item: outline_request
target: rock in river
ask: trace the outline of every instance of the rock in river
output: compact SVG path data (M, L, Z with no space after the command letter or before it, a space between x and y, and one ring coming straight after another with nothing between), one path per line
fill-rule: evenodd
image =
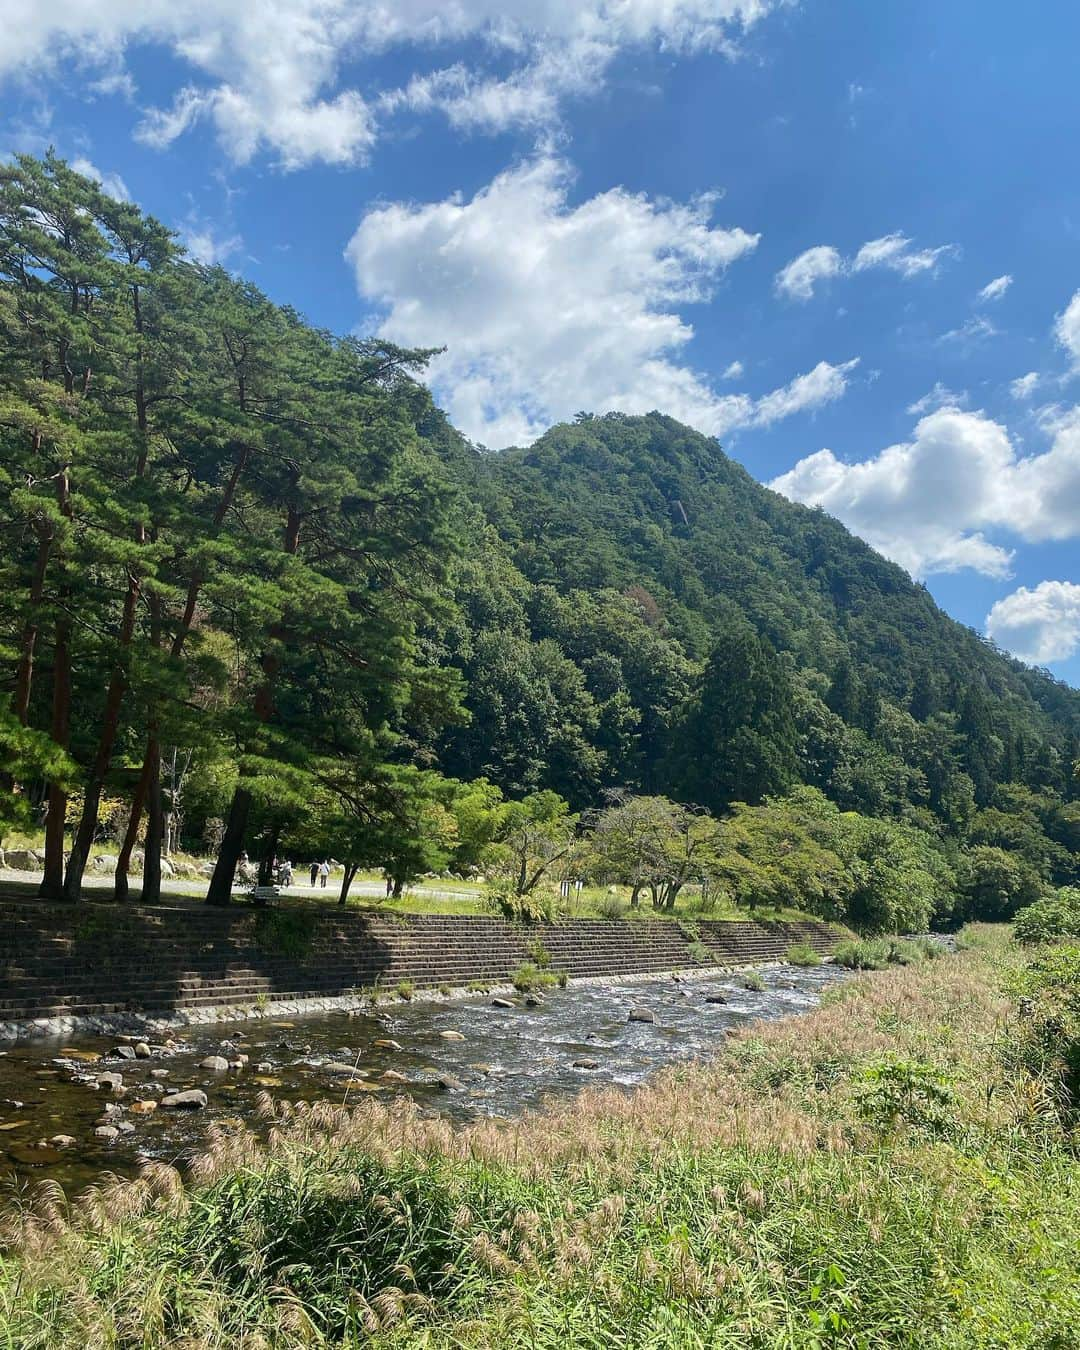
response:
M113 1057L118 1057L124 1059L132 1059L136 1058L136 1049L130 1045L121 1045L114 1048L111 1053Z
M96 1086L99 1088L108 1088L115 1092L121 1090L123 1083L123 1078L120 1073L110 1072L99 1074L96 1080Z
M573 1061L572 1068L588 1070L595 1070L599 1068L599 1062L593 1059L581 1058Z
M655 1023L655 1015L651 1009L643 1006L638 1006L631 1009L628 1016L628 1022L649 1023Z
M439 1037L446 1041L463 1041L466 1039L463 1033L453 1030L444 1030L439 1032Z
M726 995L719 993L714 993L707 996L704 1000L706 1004L726 1005L729 1001Z
M195 1109L204 1108L207 1104L208 1099L205 1093L199 1089L182 1091L167 1095L162 1099L161 1106L167 1109Z
M137 1042L134 1047L134 1052L136 1057L142 1059L147 1059L151 1057L151 1050L149 1044L145 1042Z
M157 1101L144 1099L132 1102L128 1110L134 1114L149 1114L155 1111L158 1105Z
M504 1009L514 1009L516 1005L512 1000L502 997L497 997L492 999L491 1006L495 1008Z
M119 1137L119 1131L115 1126L109 1125L100 1125L95 1128L94 1133L95 1137L104 1141L113 1141Z
M207 1057L200 1061L198 1067L204 1070L210 1070L218 1072L226 1072L229 1068L229 1061L221 1055L213 1055Z

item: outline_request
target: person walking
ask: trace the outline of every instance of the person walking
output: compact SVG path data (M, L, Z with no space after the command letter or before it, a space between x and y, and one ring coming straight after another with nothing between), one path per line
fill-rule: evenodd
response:
M310 865L310 886L314 888L316 884L317 877L319 872L319 864L317 860L313 860Z
M321 888L326 888L330 870L328 861L324 860L318 867L319 884Z

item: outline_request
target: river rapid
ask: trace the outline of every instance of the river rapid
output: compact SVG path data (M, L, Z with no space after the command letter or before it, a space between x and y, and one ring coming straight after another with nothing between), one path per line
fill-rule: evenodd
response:
M744 988L745 972L699 977L689 973L644 981L580 983L533 998L478 994L438 1001L393 1002L362 1013L322 1014L283 1020L251 1020L185 1029L170 1044L149 1038L132 1059L139 1037L91 1037L23 1043L0 1054L0 1180L7 1199L49 1176L72 1192L110 1172L129 1176L148 1158L181 1164L194 1152L209 1121L253 1122L259 1093L291 1099L354 1101L366 1093L412 1095L424 1109L464 1121L483 1114L509 1116L592 1085L617 1085L630 1090L664 1065L716 1056L728 1032L754 1021L803 1013L816 1006L823 991L847 973L824 964L809 970L784 966L760 970L763 991ZM163 1106L169 1095L187 1090L206 1093L206 1106L188 1109ZM122 1076L119 1087L97 1081L102 1074ZM232 1067L203 1066L212 1057Z

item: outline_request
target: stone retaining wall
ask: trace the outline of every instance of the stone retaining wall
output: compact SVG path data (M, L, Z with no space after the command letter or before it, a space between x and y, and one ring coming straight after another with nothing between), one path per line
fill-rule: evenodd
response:
M376 985L391 989L405 981L417 988L505 983L522 963L542 955L552 970L576 978L625 976L781 961L792 943L806 943L826 955L838 941L835 932L819 922L775 924L699 920L689 925L661 919L603 921L579 919L527 928L484 916L394 916L315 908L213 910L205 907L78 905L0 901L0 1039L46 1033L124 1014L159 1015L186 1013L186 1020L200 1020L200 1011L232 1010L235 1016L283 1003L324 1003Z

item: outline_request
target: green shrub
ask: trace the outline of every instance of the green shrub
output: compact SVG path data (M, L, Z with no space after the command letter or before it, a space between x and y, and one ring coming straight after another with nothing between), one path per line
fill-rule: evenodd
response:
M600 917L609 920L618 920L624 917L628 907L623 900L617 896L605 895L598 902L597 909Z
M789 947L785 959L790 964L802 967L813 967L821 964L821 956L807 943L795 943Z
M1013 980L1013 991L1019 998L1019 1016L1012 1034L1002 1046L1003 1058L1010 1067L1020 1070L1037 1081L1045 1091L1053 1108L1067 1128L1074 1128L1080 1121L1080 944L1052 948L1037 957Z
M757 970L748 970L738 977L737 982L743 989L753 992L761 992L765 990L766 985L763 977Z
M415 991L415 985L413 981L407 980L401 980L395 987L395 992L402 1001L410 1001Z
M833 959L835 963L849 969L858 970L882 970L894 965L910 965L940 956L943 950L939 944L927 939L910 940L893 937L884 937L849 941L838 945L833 952Z
M539 969L546 969L550 966L551 960L550 953L538 937L529 941L526 945L526 953Z
M520 896L511 885L505 883L490 887L486 898L487 907L503 918L515 923L528 924L552 922L556 916L555 898L549 893L533 891Z
M525 962L511 975L511 982L518 991L524 993L566 984L565 975L542 969L532 962Z
M699 940L694 940L689 943L687 947L687 952L693 960L701 964L714 963L716 959L714 955L706 945Z
M950 1078L930 1064L920 1060L908 1060L887 1056L867 1066L861 1075L865 1086L858 1098L859 1115L882 1133L890 1133L903 1125L936 1136L944 1134L952 1122L952 1109L955 1096Z
M1080 938L1080 887L1063 887L1053 894L1019 911L1014 919L1014 934L1021 943L1029 945Z

